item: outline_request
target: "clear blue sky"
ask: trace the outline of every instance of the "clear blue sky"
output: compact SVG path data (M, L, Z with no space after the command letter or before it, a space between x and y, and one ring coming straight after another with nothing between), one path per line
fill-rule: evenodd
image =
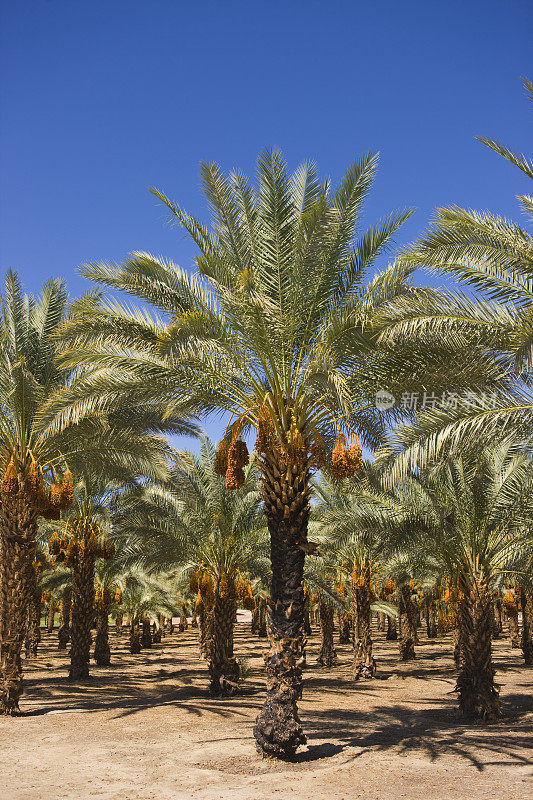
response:
M265 146L280 146L292 167L304 159L315 159L323 173L337 179L357 154L368 149L381 151L381 170L368 206L368 219L409 204L420 210L405 228L399 242L409 241L422 231L436 206L454 203L518 217L514 194L529 190L525 176L474 140L476 135L494 136L519 150L529 149L533 108L526 101L519 76L533 76L533 5L525 0L450 0L446 3L418 0L239 2L180 2L172 0L2 0L0 24L1 128L0 153L0 270L17 269L29 291L36 291L46 276L64 276L73 295L86 288L76 271L85 260L119 260L132 250L143 249L167 256L187 267L194 251L177 230L164 225L165 214L145 188L154 185L164 190L191 212L206 218L207 209L199 189L198 164L202 159L215 160L228 169L238 166L251 172L258 152Z

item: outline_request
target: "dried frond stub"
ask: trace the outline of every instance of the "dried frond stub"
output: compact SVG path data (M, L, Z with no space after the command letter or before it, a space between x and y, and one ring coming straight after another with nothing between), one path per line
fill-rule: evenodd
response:
M221 476L225 476L228 468L228 446L225 437L220 443L217 451L215 457L214 463L214 467L215 473Z

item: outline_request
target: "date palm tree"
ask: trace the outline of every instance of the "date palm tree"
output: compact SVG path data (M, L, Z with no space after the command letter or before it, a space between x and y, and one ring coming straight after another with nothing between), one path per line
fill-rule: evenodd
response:
M50 281L44 286L39 299L23 295L19 279L13 272L8 272L0 303L0 468L3 478L0 484L0 583L2 596L0 606L0 714L17 715L23 686L21 652L25 634L28 609L34 605L37 590L34 564L39 516L58 517L61 509L68 506L71 496L71 475L65 469L57 438L47 435L40 424L39 413L47 399L65 382L67 372L58 367L55 358L54 336L64 316L67 300L65 285L59 281Z
M410 266L397 263L372 276L376 260L386 252L398 227L412 214L411 210L389 215L357 238L363 203L373 181L378 159L369 152L356 160L335 189L319 179L315 166L301 166L291 177L278 151L266 151L259 157L255 188L240 171L226 176L216 164L202 164L202 182L212 210L213 227L210 231L160 192L153 191L198 247L195 275L146 253L135 253L123 265L93 264L84 269L85 276L154 305L162 317L90 296L79 303L71 323L64 328L65 361L81 370L65 398L49 407L53 420L80 419L94 408L118 408L122 404L156 404L170 420L175 412L224 413L228 421L218 465L231 489L242 484L247 454L240 436L255 428L263 504L271 539L270 652L266 662L267 697L253 730L261 753L290 757L305 740L296 703L301 693L304 603L303 576L305 554L312 547L307 540L311 473L333 460L336 475L354 472L360 456L355 434L374 449L382 439L387 417L394 418L398 411L376 408L375 395L385 384L395 395L420 389L433 374L435 390L471 382L472 370L435 344L432 351L380 343L381 321L391 299L418 293L409 284Z
M466 338L484 348L499 368L483 390L465 396L453 385L454 398L445 405L425 410L413 425L400 428L393 440L398 457L394 477L395 481L407 470L410 458L420 465L423 460L432 461L452 445L460 452L463 447L488 437L499 441L503 435L530 441L533 435L533 400L531 378L533 359L533 237L530 229L489 212L481 213L454 206L438 210L435 220L425 235L402 255L406 263L422 267L439 276L450 276L462 286L478 292L476 296L450 292L427 293L416 298L402 297L389 310L389 324L384 335L386 339L418 341L430 347L435 340L448 341L450 347L462 347ZM533 162L527 156L515 153L497 141L481 138L481 142L508 160L529 178L533 180ZM533 219L533 198L528 195L518 195L521 211L530 226ZM526 93L533 102L533 83L525 79Z
M246 470L244 486L233 492L226 491L223 478L215 472L215 448L208 438L202 437L199 456L185 450L177 454L171 477L164 487L149 487L135 496L125 498L125 532L133 557L148 569L163 570L181 585L185 576L198 599L196 607L201 627L201 644L208 661L211 682L210 689L214 695L226 695L235 693L240 676L240 667L233 650L233 630L238 601L243 599L243 589L249 586L248 576L265 575L268 561L267 533L257 488L257 471L251 463Z
M347 597L351 594L351 612L354 629L354 653L353 676L355 680L373 678L376 664L373 654L373 644L371 634L371 611L378 611L395 615L395 609L391 604L378 600L376 588L382 566L393 546L393 524L397 524L400 518L396 502L382 491L378 473L369 461L365 463L356 477L338 484L324 478L317 488L317 502L313 515L322 549L325 541L343 576L340 580L346 582L345 592Z
M500 715L500 705L495 684L491 650L493 610L493 592L499 581L524 574L533 549L531 530L533 469L529 454L507 443L500 444L451 457L438 463L426 472L404 482L400 490L417 551L424 551L441 566L450 585L456 587L458 596L459 674L457 682L460 709L464 717L494 719Z

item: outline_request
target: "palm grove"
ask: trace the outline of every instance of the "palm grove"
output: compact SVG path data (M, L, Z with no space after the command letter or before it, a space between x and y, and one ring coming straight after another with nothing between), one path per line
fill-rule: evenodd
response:
M201 165L202 184L211 210L211 226L204 225L159 191L152 191L197 247L194 269L186 270L146 253L134 253L122 264L90 263L83 273L100 287L69 304L62 282L48 282L38 299L24 295L16 274L8 273L2 298L1 363L1 707L4 714L19 714L24 659L37 653L43 603L51 619L60 610L59 648L70 646L70 678L75 681L89 676L93 627L97 664L110 665L109 614L128 623L131 653L152 645L177 616L183 628L192 615L214 695L236 694L244 676L232 642L237 607L251 610L253 632L268 639L265 700L253 730L259 752L289 758L306 739L298 714L310 614L319 620L322 639L320 664L335 664L334 620L344 641L354 641L353 680L372 679L376 665L372 636L372 614L398 643L400 660L415 659L421 612L430 638L454 630L459 708L467 718L495 719L501 714L490 648L504 610L515 646L521 645L526 664L533 661L531 396L530 387L533 239L518 223L458 208L441 209L427 233L408 250L394 254L394 235L413 211L390 213L361 233L362 211L378 165L371 152L358 157L336 187L319 177L314 165L303 165L290 175L279 151L263 152L253 183L240 171L225 175L215 163ZM446 396L452 388L455 402L420 408L375 402L379 394ZM415 285L411 274L419 267L456 278L462 289L452 292ZM496 142L483 142L533 178L532 163ZM173 448L168 439L186 435L200 438L200 454ZM220 420L216 446L200 432L203 418ZM519 202L531 217L533 200L524 195ZM361 444L376 455L364 461Z

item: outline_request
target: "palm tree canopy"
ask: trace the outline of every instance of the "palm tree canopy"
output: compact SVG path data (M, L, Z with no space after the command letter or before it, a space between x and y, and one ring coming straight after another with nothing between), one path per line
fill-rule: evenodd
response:
M395 263L372 277L376 259L387 251L398 228L413 212L408 210L389 215L360 235L358 230L364 201L374 179L378 158L368 152L356 160L335 189L319 179L315 165L303 165L290 176L279 152L266 150L258 160L256 187L239 171L226 176L216 164L202 164L202 183L211 207L213 227L209 230L159 191L153 193L168 207L172 219L184 227L198 248L195 275L149 253L135 253L121 265L95 263L86 267L83 274L97 282L126 292L158 309L156 314L115 302L104 302L98 294L89 295L74 307L71 319L64 327L65 362L82 370L70 389L47 408L52 426L65 417L72 421L98 409L154 403L169 421L179 415L228 412L237 426L258 426L262 414L268 414L279 438L284 439L293 422L310 447L322 451L331 444L339 425L358 432L366 444L375 448L383 437L387 417L396 418L397 408L388 412L375 408L375 392L384 387L396 395L425 386L431 373L434 390L444 390L452 380L461 385L468 379L459 359L449 359L437 342L431 351L408 343L390 344L378 341L385 310L393 299L418 295L408 281L413 268L405 262Z

